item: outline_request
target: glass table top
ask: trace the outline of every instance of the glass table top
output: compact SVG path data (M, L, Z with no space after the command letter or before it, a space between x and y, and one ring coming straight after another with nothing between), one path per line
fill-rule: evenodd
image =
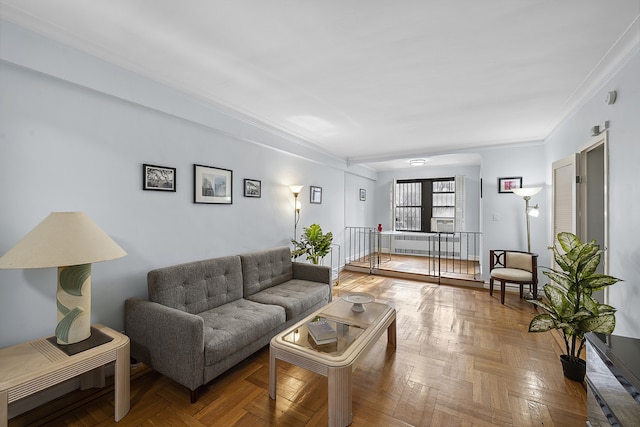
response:
M373 302L367 305L364 312L355 312L350 309L354 305L343 300L339 300L327 306L317 315L281 336L283 341L306 349L331 356L342 356L350 347L371 325L375 325L391 308L385 304ZM325 344L317 344L310 335L308 329L308 322L319 320L324 320L336 330L337 341Z
M322 316L316 316L312 321L320 320L324 320L336 330L337 341L325 344L316 344L308 331L308 323L305 323L287 334L283 336L283 340L301 347L336 356L342 355L349 347L367 328L346 323Z

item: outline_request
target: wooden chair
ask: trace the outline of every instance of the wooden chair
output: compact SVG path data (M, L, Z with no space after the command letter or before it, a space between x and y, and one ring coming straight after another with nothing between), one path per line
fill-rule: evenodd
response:
M533 287L533 298L537 300L537 286L538 282L537 271L537 261L538 255L534 253L520 251L506 250L490 250L490 295L493 296L494 281L499 281L501 288L501 303L504 304L506 283L511 283L518 284L520 289L520 298L523 299L523 286L527 284Z

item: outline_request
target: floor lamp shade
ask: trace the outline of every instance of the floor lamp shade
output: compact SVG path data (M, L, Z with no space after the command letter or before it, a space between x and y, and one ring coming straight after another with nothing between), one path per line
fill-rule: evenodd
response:
M119 246L83 212L53 212L4 255L0 259L0 268L11 269L58 267L57 312L58 324L56 328L56 336L59 344L72 344L90 337L91 283L91 263L110 260L125 256L126 252Z

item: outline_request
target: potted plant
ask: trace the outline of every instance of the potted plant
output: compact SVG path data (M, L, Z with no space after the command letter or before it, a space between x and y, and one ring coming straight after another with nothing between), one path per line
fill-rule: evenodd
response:
M621 280L612 276L596 273L603 251L595 241L582 243L576 235L566 232L558 233L558 241L564 253L560 252L557 245L553 246L554 259L561 270L548 269L543 272L552 282L543 286L547 301L529 300L534 304L543 308L546 312L535 316L530 323L528 332L542 332L558 329L562 331L567 353L560 356L565 377L578 381L583 381L586 369L586 363L580 356L585 344L584 333L591 332L611 334L615 327L615 308L606 304L601 304L591 297L593 292L614 284Z
M310 259L313 264L318 264L329 252L333 237L332 233L330 232L323 234L321 227L317 224L313 224L308 227L303 229L303 233L300 241L291 240L294 246L294 250L292 252L292 256L294 259L302 255L306 255L306 259Z

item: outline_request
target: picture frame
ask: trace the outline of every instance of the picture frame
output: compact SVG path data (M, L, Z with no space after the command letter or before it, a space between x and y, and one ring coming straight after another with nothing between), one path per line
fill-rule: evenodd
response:
M210 166L194 164L194 203L211 204L232 204L232 170Z
M322 188L317 186L310 186L310 203L313 204L321 204L322 202Z
M362 201L366 201L366 189L360 189L359 192L359 200Z
M244 196L246 197L261 198L261 181L253 179L244 179Z
M176 192L176 168L147 164L142 164L143 190L159 191Z
M498 179L498 193L512 193L514 188L522 188L522 177L503 177Z

